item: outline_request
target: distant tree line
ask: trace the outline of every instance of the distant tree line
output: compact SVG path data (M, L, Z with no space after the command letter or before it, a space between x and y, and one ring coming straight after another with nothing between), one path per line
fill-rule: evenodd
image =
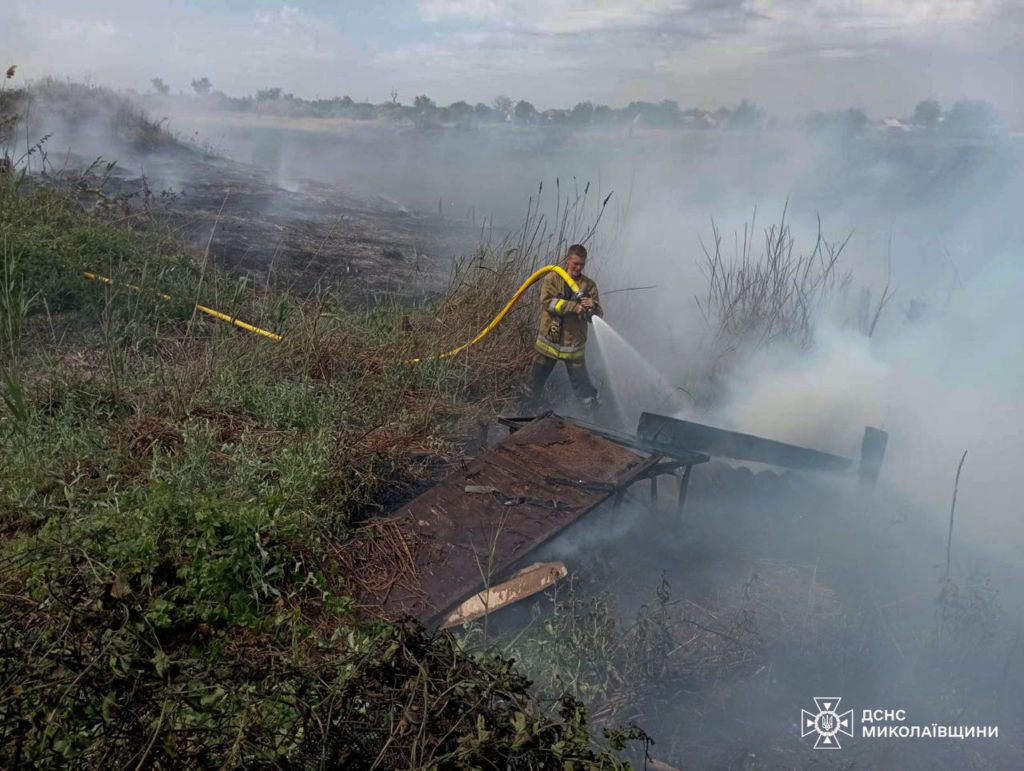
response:
M562 126L576 128L592 127L726 129L737 131L751 131L774 125L763 108L746 99L733 107L720 107L712 111L695 108L682 108L674 99L657 102L635 101L620 109L583 100L569 109L537 110L531 102L498 95L490 104L459 101L442 107L426 95L415 96L411 104L400 103L397 91L391 91L389 99L378 103L354 100L348 96L319 99L304 99L280 88L265 88L250 96L232 97L215 89L206 76L191 81L192 95L179 97L201 100L219 109L294 117L339 118L413 123L420 126L443 125L466 126L506 123L523 126ZM833 132L855 135L875 125L896 130L940 130L967 133L992 130L996 122L995 110L987 102L967 100L956 102L947 112L936 100L920 101L910 117L885 119L879 124L871 120L862 108L810 113L802 118L804 128L810 133ZM167 98L171 88L160 78L155 78L150 82L154 93Z

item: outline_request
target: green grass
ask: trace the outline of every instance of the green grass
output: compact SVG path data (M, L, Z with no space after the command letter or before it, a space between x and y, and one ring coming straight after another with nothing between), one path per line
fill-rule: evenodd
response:
M158 221L109 202L86 214L72 189L60 190L0 176L0 319L3 404L0 417L0 767L51 765L216 767L250 765L329 767L538 767L542 761L582 768L620 766L613 752L594 749L583 708L569 698L554 715L531 702L528 683L501 659L463 654L447 636L430 638L414 627L395 627L358 617L329 553L426 472L425 459L455 457L479 415L512 398L525 358L517 355L522 330L503 331L473 356L408 367L401 361L468 337L498 299L492 272L481 289L464 280L451 298L415 311L390 303L367 312L348 311L332 294L304 303L286 295L258 295L224 275L206 270ZM192 313L198 301L286 335L282 342L269 341ZM112 277L113 286L82 278L83 269Z

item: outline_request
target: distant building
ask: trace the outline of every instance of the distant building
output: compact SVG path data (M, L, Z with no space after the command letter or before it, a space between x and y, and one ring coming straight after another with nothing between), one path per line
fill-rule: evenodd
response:
M912 126L904 123L900 118L890 117L880 120L880 126L883 130L896 133L901 132L907 132L912 131Z
M550 109L541 114L545 123L558 125L565 124L569 122L570 111L563 109Z
M684 112L681 119L681 124L683 128L696 129L711 129L716 127L718 122L713 115L705 111L693 110Z

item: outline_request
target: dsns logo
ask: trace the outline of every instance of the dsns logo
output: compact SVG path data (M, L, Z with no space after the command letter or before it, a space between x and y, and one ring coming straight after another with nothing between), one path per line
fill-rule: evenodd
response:
M806 710L801 710L801 737L805 737L812 733L819 734L814 745L815 749L841 749L837 734L841 733L849 737L853 737L853 709L840 714L838 710L841 697L815 697L814 701L818 710L817 715Z

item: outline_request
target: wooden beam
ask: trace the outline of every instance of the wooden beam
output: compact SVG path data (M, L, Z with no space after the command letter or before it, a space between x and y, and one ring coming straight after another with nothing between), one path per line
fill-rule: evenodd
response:
M844 471L852 464L850 459L803 447L687 421L645 412L640 417L637 433L642 441L662 452L697 451L738 460L745 460L798 469L833 471Z
M654 446L641 437L601 428L595 425L581 420L573 419L574 423L597 435L601 436L622 446L653 454L659 454L680 461L679 465L695 465L708 462L710 458L707 454L690 449L661 446Z
M680 479L679 486L677 506L677 514L682 515L685 506L691 474L693 466L686 466L684 471Z
M859 470L859 476L862 487L869 489L875 487L885 453L888 439L888 434L884 431L869 426L865 428L864 436L862 440Z

